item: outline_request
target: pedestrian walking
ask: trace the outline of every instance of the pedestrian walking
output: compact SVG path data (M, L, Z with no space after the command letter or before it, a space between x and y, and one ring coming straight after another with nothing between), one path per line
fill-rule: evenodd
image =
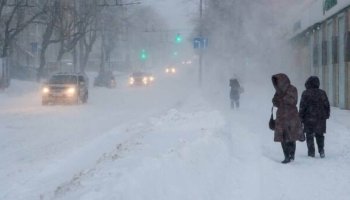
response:
M319 78L316 76L312 76L307 79L305 85L306 89L303 93L301 99L299 107L299 115L302 122L304 126L304 133L306 134L306 138L308 150L308 156L315 157L315 151L314 138L316 138L316 142L318 147L318 151L321 158L325 158L324 143L324 135L326 132L326 121L330 116L330 106L328 98L325 91L319 88L320 84Z
M239 82L236 78L232 78L231 80L230 78L230 88L231 86L230 94L231 108L234 109L236 105L236 108L239 108L240 104L240 93L242 93L242 89Z
M275 93L272 102L274 107L277 107L276 117L274 129L274 142L281 142L282 149L284 154L284 160L281 162L285 164L295 160L296 142L297 140L304 141L301 123L298 113L297 107L298 95L297 89L291 84L289 79L286 74L280 73L272 76L272 82L275 89Z

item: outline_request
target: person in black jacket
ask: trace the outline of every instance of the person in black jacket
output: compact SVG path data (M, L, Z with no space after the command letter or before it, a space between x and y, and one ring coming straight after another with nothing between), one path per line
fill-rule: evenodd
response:
M326 132L326 121L330 116L330 106L328 98L325 91L319 89L320 83L318 76L312 76L308 78L305 84L306 89L303 93L301 99L299 109L299 115L304 126L304 133L306 133L306 137L308 150L308 156L315 157L314 136L316 139L319 153L321 158L325 158L324 145L324 135Z
M236 108L239 108L239 102L241 90L242 90L240 85L237 79L230 79L230 86L231 88L230 93L231 107L233 110L236 104Z

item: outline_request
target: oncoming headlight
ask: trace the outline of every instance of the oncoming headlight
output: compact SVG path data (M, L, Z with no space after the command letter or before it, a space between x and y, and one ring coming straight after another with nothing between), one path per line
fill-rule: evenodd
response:
M174 68L172 68L171 71L172 73L176 73L176 69Z
M129 84L132 85L133 85L135 80L133 79L135 78L131 77L129 79Z
M43 93L46 94L50 92L50 89L48 87L44 87L42 90Z
M143 77L143 83L146 84L148 83L148 78L147 77Z
M170 70L168 69L170 68L166 68L165 71L167 73L169 73Z
M154 81L155 78L152 76L150 76L149 79L150 81Z
M76 93L76 89L73 87L71 87L66 90L66 94L72 96L70 95L74 95Z

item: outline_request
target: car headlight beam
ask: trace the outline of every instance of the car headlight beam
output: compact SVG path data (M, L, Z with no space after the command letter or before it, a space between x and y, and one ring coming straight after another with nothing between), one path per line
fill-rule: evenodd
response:
M149 78L145 77L143 78L143 82L145 85L148 84L148 79Z
M48 87L44 87L42 90L43 93L46 94L50 92L50 89Z
M129 80L129 84L132 85L133 85L135 81L133 77L130 77Z
M70 95L74 95L76 92L76 88L72 87L71 87L66 90L66 94L72 96Z

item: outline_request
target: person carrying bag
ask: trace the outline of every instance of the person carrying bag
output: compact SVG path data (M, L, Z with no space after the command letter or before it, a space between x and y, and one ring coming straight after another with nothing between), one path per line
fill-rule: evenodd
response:
M295 160L296 141L305 141L305 135L303 138L303 133L302 126L297 109L298 95L297 89L291 84L289 79L286 74L280 73L272 76L272 82L275 89L275 93L272 100L273 106L277 108L276 117L273 121L273 108L272 111L271 116L269 124L270 129L274 129L274 142L281 142L282 149L285 157L282 163L285 164Z

